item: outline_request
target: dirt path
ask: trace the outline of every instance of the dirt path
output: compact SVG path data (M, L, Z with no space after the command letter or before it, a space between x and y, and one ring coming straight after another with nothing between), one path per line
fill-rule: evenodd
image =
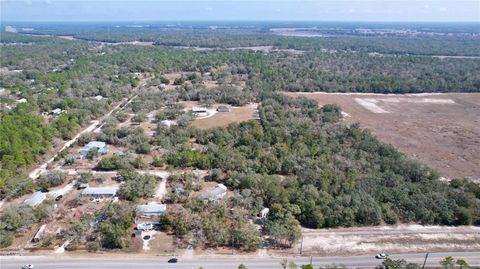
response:
M294 249L299 252L302 246L303 253L312 253L323 255L349 255L381 252L394 253L416 252L429 251L476 251L480 250L480 227L468 226L453 227L439 226L425 226L413 224L401 224L403 225L350 228L322 229L317 230L307 229L302 229L303 239L303 247L301 241L296 245Z
M114 111L118 109L122 106L123 102L121 102L112 109L105 115L99 120L95 120L91 121L89 125L85 129L81 130L70 140L64 143L64 144L52 157L30 172L29 175L30 178L35 179L39 177L43 173L47 171L48 164L52 163L57 156L60 152L74 144L79 137L83 134L90 132L97 132L100 130L104 123L100 125L99 124L111 115ZM144 78L140 80L140 81L137 87L133 88L132 91L135 91L145 84L148 78ZM137 94L128 100L124 105L122 109L126 106L133 101L133 99L137 97Z

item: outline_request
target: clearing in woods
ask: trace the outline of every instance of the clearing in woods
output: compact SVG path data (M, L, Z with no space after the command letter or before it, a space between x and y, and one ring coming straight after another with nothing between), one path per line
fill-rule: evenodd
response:
M234 107L228 106L231 110L228 112L219 112L210 117L201 119L195 119L192 125L197 127L201 129L206 129L216 127L226 126L231 123L245 121L249 120L257 118L256 117L257 104L253 103L240 107Z
M401 151L440 172L442 176L449 178L457 178L468 177L475 181L480 181L480 93L413 94L403 95L368 94L356 93L319 93L284 93L290 96L297 97L301 96L317 100L320 105L329 104L336 104L343 110L346 123L359 122L362 127L368 128L382 141L393 145Z

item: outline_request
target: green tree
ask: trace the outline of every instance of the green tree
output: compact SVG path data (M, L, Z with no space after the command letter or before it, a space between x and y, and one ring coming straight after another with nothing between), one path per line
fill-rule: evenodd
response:
M454 269L455 267L455 261L453 257L449 256L447 257L446 257L440 261L440 265L441 265L446 269Z

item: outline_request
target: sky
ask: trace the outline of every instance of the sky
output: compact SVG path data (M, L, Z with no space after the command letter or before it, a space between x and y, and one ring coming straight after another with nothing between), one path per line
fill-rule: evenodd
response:
M441 21L448 22L463 21L480 22L480 0L91 0L0 0L0 16L2 21L24 21L28 22L63 21L67 22L84 21L222 21L269 21L273 20L290 21L366 21L399 22Z

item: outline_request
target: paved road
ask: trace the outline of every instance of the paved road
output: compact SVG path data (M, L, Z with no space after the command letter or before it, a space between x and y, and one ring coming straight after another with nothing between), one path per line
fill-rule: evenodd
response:
M0 268L5 269L19 269L23 264L30 263L35 265L35 269L88 269L133 268L146 269L161 268L197 269L201 266L206 269L236 269L240 263L244 264L250 269L281 269L280 263L283 258L257 257L246 257L238 256L230 258L205 258L179 259L178 264L167 264L167 257L142 258L137 257L127 258L120 256L116 258L111 256L103 258L101 255L88 258L78 258L60 256L49 256L27 257L11 256L0 257ZM371 256L332 257L312 257L312 263L314 268L335 263L345 265L349 268L372 268L382 262ZM431 253L427 262L427 266L434 267L439 265L439 260L447 256L451 256L456 259L463 258L473 266L480 266L480 252L447 252L443 253ZM409 262L413 262L419 264L423 263L424 253L406 254L390 255L395 259L405 259ZM298 264L306 264L310 263L310 257L304 257L300 258L288 258L288 262L292 261Z

